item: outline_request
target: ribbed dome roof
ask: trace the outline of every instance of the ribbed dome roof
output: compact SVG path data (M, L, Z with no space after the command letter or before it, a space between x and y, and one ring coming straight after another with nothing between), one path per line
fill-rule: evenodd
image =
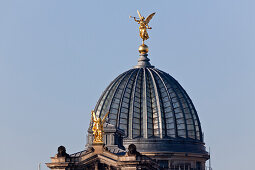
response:
M141 61L142 56L139 62L147 62L147 66L138 66L123 73L113 80L103 93L98 102L95 108L96 115L102 117L109 111L108 122L116 127L116 128L121 129L125 132L125 139L150 139L154 138L161 139L181 139L185 140L198 141L202 142L202 135L201 128L198 116L193 104L186 92L178 82L173 77L166 73L149 65L148 66L148 61Z

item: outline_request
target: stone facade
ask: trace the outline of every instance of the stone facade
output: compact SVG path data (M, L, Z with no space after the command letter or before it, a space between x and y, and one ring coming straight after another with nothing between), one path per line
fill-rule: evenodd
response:
M78 153L68 156L70 155L59 156L57 153L56 156L51 158L52 163L45 163L49 168L53 170L127 170L125 169L131 170L135 170L137 169L144 170L146 169L155 170L159 169L159 165L153 160L147 156L143 155L138 152L133 148L129 149L129 152L116 154L109 152L107 147L102 144L94 144L89 148L87 150L80 153Z

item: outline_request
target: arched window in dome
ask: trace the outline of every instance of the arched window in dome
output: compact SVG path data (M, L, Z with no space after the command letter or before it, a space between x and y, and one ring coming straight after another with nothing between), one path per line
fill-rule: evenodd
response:
M119 83L115 91L114 92L112 99L110 102L110 106L109 104L110 109L109 120L110 118L109 122L110 124L115 125L117 124L117 120L119 119L118 115L119 115L120 102L121 102L124 91L124 89L126 86L130 77L130 74L129 74L132 70L128 72L127 73L122 79ZM107 112L107 110L104 111Z
M125 136L123 137L127 137L128 135L128 121L130 110L130 100L133 88L132 90L132 88L135 81L136 73L137 75L138 70L135 70L135 71L131 73L129 79L127 83L123 94L121 100L120 110L119 119L119 128L125 131Z
M132 106L132 112L130 113L133 113L132 122L132 138L142 137L142 121L143 117L141 108L142 102L142 87L143 75L143 71L144 70L140 69L137 76L135 85L134 86L133 93L131 99L133 102L131 108Z

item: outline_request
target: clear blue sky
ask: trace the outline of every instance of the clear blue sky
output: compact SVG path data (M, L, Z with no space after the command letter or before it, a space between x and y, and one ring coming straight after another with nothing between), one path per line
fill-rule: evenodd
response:
M56 155L58 145L65 145L68 153L73 153L84 149L86 133L90 118L90 114L103 90L118 75L136 65L138 56L138 46L142 43L138 36L138 25L128 18L129 15L135 15L138 8L143 15L157 12L150 24L153 28L150 32L150 38L147 42L150 48L149 57L153 65L175 77L189 94L195 105L199 115L205 135L206 146L211 148L213 170L230 170L250 169L254 167L255 139L255 66L255 0L173 0L157 1L141 0L117 1L55 0L1 0L0 5L0 134L0 162L2 170L34 170L39 162L44 163L50 161L49 157ZM46 166L42 165L42 170L46 170Z

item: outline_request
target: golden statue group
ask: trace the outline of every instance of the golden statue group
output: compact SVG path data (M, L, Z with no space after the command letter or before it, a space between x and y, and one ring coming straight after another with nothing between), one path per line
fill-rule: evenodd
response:
M141 37L143 41L141 42L143 42L142 45L144 45L144 41L150 38L149 37L149 36L147 32L147 29L153 29L147 25L149 24L149 23L152 18L155 14L155 13L150 14L146 19L142 16L141 15L139 11L137 9L137 12L139 16L140 19L138 20L137 21L136 17L129 16L131 17L129 18L134 18L135 21L139 23L137 24L140 24L139 29L140 33L140 37Z
M94 137L94 139L93 143L103 143L103 136L104 132L103 125L106 120L107 115L108 117L109 112L107 112L102 120L101 119L100 117L96 117L96 115L94 111L92 111L91 114L91 121L93 126L92 129Z

